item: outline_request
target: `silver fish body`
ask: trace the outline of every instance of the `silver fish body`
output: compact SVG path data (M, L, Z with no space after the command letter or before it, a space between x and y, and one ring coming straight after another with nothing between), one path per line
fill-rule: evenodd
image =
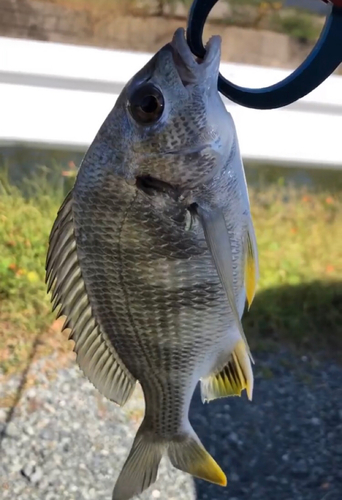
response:
M257 275L257 254L246 185L234 124L217 91L220 40L216 36L209 42L205 59L199 63L191 55L182 30L178 30L171 43L160 50L153 58L125 87L82 162L74 187L61 208L51 233L47 264L47 278L56 305L62 305L59 314L67 315L66 326L70 329L80 367L102 394L122 406L129 398L137 380L142 385L146 405L145 416L127 460L114 489L113 500L127 500L145 489L155 481L161 456L166 452L175 467L221 485L227 483L223 472L202 446L188 420L189 405L197 383L201 380L203 401L238 394L245 388L251 398L253 382L249 351L240 322L246 299L252 301Z

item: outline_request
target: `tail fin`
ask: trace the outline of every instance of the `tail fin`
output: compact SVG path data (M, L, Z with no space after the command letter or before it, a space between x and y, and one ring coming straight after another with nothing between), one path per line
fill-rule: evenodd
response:
M136 495L140 494L156 481L158 469L163 453L167 450L172 465L177 468L194 476L222 486L226 486L227 480L225 475L219 466L205 449L191 427L189 432L180 437L178 436L170 442L156 442L154 435L150 431L145 429L143 422L134 441L132 448L120 474L113 492L112 500L129 500Z
M222 486L226 486L227 482L226 476L217 463L205 449L192 428L191 430L191 434L187 434L181 439L179 438L173 441L169 444L168 453L171 462L173 466L196 477Z
M166 445L155 441L151 432L144 430L144 421L135 438L132 448L115 485L113 493L112 500L128 500L141 493L157 480L158 469L163 453L166 449Z

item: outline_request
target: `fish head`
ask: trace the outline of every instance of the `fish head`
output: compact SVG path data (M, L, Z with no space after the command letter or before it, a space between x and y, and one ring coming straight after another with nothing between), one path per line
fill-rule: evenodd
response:
M102 127L98 140L102 137L104 146L114 148L116 161L112 163L117 175L121 175L134 183L135 179L148 176L170 185L180 192L188 192L208 183L224 166L234 144L235 132L230 115L227 111L218 92L217 86L221 51L221 38L217 36L212 37L207 44L204 59L198 59L192 53L186 41L184 29L177 29L171 42L164 46L127 84L120 95L113 110Z
M194 248L193 235L202 241L203 233L228 297L234 316L243 336L233 290L233 266L232 247L224 214L229 212L230 226L234 228L238 226L237 222L249 214L249 204L243 168L234 123L221 98L217 88L219 73L221 38L215 35L208 41L203 59L196 58L188 46L183 29L177 29L171 42L162 47L151 59L125 86L83 160L76 183L74 195L91 192L96 200L119 186L123 198L134 192L134 201L143 210L144 216L151 209L165 231L180 230L186 239L190 233L189 248ZM252 257L249 267L255 271L254 258L256 254L254 237L248 239ZM234 242L235 253L237 246L236 239L243 240L237 235ZM118 184L118 177L126 182ZM255 283L253 270L252 290Z

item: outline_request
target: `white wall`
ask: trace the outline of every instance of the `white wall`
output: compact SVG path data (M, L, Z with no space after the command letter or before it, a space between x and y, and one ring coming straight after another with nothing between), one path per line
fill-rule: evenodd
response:
M121 88L150 58L151 54L136 53L7 38L0 38L0 145L22 144L43 147L58 147L83 151L88 147L101 124L113 106ZM232 114L238 130L242 154L245 160L292 165L306 164L313 167L342 168L342 76L332 76L308 96L294 104L278 110L261 111L243 108L225 100L226 107ZM253 87L260 87L275 83L288 75L289 71L236 64L222 64L221 72L235 83Z

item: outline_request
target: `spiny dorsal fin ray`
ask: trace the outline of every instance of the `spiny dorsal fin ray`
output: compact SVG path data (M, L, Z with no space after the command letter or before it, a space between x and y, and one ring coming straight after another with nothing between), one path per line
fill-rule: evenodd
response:
M92 383L104 396L120 405L125 404L135 388L135 380L121 360L106 335L100 328L93 315L78 259L77 254L72 214L72 190L61 206L50 234L49 245L46 263L46 282L48 286L48 291L52 291L53 308L60 307L57 317L66 315L67 317L62 329L70 328L71 332L69 338L75 341L74 349L79 366Z
M252 399L253 385L253 374L250 359L247 353L244 342L241 339L236 345L228 362L220 372L211 375L201 380L201 392L202 402L209 401L220 398L231 396L241 396L242 390L246 389L247 395L250 400Z
M252 303L254 298L258 280L259 275L258 252L256 239L253 224L251 218L246 232L245 245L245 286L248 308L249 309Z

